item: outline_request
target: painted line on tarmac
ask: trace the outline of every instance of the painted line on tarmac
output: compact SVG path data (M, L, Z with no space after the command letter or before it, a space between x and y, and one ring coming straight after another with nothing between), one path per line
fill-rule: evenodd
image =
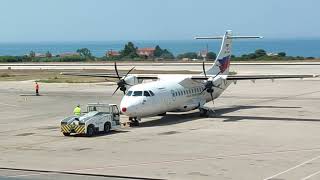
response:
M130 176L126 176L110 175L100 174L80 173L64 171L59 171L41 170L32 169L14 168L0 167L0 170L18 171L33 172L48 174L55 174L72 175L82 176L99 177L115 178L124 179L129 179L146 180L163 180L165 179L155 178L138 177Z
M25 174L10 176L5 176L9 178L23 177L34 176L47 175L58 174L56 173L33 173L31 174Z
M158 164L167 164L178 163L187 162L200 161L213 159L226 158L234 158L241 157L256 156L270 154L284 153L297 152L302 152L319 151L320 148L314 148L312 149L304 149L292 150L288 150L265 152L248 153L244 154L226 155L221 155L210 157L200 157L184 159L170 160L159 161L149 162L144 162L129 164L123 164L107 166L96 167L92 168L81 169L77 169L67 170L70 171L76 172L79 171L85 171L106 169L121 168L125 168L137 166L146 166Z
M0 105L8 106L15 107L20 107L17 105L10 104L4 103L0 103Z
M301 163L297 165L286 170L276 174L267 178L263 179L264 180L269 180L283 174L298 168L304 165L320 158L320 155L316 157ZM320 173L319 171L318 173Z
M310 179L310 178L315 176L319 174L320 174L320 171L316 172L300 180L305 180Z

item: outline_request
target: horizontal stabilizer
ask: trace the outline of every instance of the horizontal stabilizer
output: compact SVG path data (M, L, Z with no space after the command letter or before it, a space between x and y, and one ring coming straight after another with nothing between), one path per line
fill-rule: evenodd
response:
M227 36L228 39L259 39L263 38L263 36ZM199 39L197 40L206 39L223 39L223 36L214 36L210 37L196 37L193 39Z
M238 75L229 75L227 78L227 80L250 80L267 79L286 79L299 78L303 79L304 78L315 78L320 76L318 75L242 75L244 76Z
M214 36L210 37L196 37L193 39L200 39L198 40L205 39L223 39L223 36Z
M299 78L303 79L304 78L316 78L320 76L318 75L228 75L226 76L221 76L223 77L227 77L224 79L229 80L251 80L268 79L286 79ZM208 80L209 78L203 75L195 75L190 78L193 80Z

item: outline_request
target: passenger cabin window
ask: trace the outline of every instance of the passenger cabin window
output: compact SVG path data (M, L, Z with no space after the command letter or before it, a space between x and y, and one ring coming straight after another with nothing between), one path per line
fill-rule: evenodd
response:
M142 96L142 91L134 91L133 94L133 96Z
M125 95L127 96L131 96L133 92L131 91L127 91L129 92Z
M151 96L149 92L148 91L144 91L144 96L149 97Z

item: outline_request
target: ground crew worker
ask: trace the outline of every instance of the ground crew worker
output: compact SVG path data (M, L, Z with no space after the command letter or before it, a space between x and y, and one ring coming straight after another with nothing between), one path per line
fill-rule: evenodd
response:
M36 81L35 88L36 92L36 96L39 96L39 85Z
M73 112L75 116L80 116L81 114L81 110L80 105L76 105L78 106L75 108Z

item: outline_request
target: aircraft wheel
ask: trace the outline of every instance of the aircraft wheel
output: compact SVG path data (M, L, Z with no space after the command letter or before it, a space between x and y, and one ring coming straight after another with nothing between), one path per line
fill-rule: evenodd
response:
M204 109L200 109L200 117L208 117L208 110Z
M136 127L140 125L139 121L138 120L134 120L130 122L130 127Z
M70 136L70 133L63 133L64 136Z

